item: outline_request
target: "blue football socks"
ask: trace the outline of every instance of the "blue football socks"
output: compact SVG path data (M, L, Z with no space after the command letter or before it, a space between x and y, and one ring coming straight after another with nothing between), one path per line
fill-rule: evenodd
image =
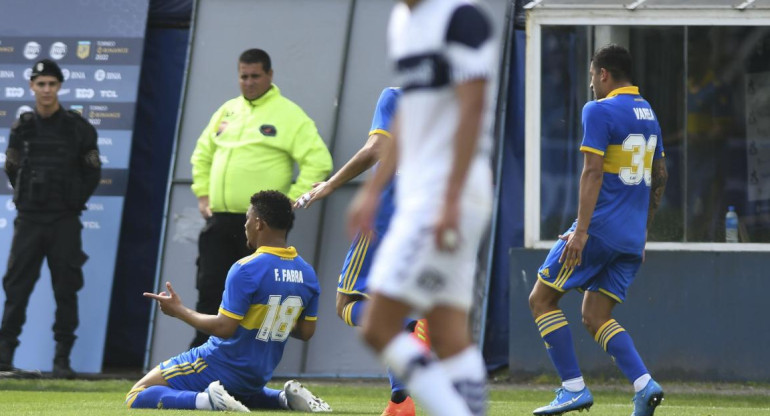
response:
M637 351L629 334L613 319L611 319L600 327L595 336L595 339L608 354L613 357L616 364L632 384L641 376L649 373Z
M365 300L359 300L357 301L351 302L345 305L343 309L343 320L347 325L352 326L360 326L363 312L366 302Z
M137 392L133 391L129 393L126 400L126 404L131 408L174 409L196 409L196 398L198 392L182 390L177 390L167 386L156 385Z
M545 313L534 320L542 337L545 342L547 351L562 381L564 381L582 377L575 353L571 331L563 311L559 309Z

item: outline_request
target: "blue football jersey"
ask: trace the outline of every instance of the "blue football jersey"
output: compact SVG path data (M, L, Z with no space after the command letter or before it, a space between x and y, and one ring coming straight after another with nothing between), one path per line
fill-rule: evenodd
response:
M651 182L651 167L653 159L664 157L660 125L654 112L647 101L639 95L638 87L631 86L615 89L603 99L587 103L583 109L582 119L584 135L580 150L603 156L603 181L589 228L588 234L602 239L614 249L629 253L640 253L644 250Z
M377 133L391 137L390 131L392 120L396 113L397 103L398 99L402 94L401 88L385 88L382 92L379 98L375 109L369 134L370 135ZM379 211L374 223L379 234L383 234L387 228L391 217L395 209L395 179L391 179L381 194Z
M208 342L201 347L208 350L204 355L205 362L229 369L242 385L261 386L271 379L274 370L281 359L286 342L297 320L317 320L320 286L313 268L302 259L293 248L260 247L255 253L240 260L232 266L227 276L222 301L219 312L240 322L235 334L227 339L211 336Z

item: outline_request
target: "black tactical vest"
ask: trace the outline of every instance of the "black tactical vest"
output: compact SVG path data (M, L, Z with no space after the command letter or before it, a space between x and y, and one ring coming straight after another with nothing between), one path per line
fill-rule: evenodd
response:
M22 142L20 153L20 167L14 188L14 202L19 211L44 211L49 212L81 210L82 179L80 171L79 155L80 139L78 135L76 115L63 110L63 113L52 116L53 126L43 126L43 121L35 113L25 113L20 118L19 132Z

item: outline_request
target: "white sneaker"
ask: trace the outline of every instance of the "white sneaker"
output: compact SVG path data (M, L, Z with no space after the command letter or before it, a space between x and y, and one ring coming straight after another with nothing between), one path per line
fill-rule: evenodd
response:
M308 412L331 412L332 410L330 406L323 400L314 395L298 381L294 380L290 380L285 383L283 390L285 394L289 408L292 410Z
M250 410L227 392L222 384L217 380L210 383L205 392L209 394L209 400L213 410L221 411L250 412Z

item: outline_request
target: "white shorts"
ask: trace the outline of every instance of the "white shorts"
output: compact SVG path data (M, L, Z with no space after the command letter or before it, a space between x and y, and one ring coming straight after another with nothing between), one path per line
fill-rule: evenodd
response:
M491 211L490 198L480 198L472 201L464 201L461 206L459 227L460 241L458 248L452 252L439 251L435 245L434 226L438 215L435 210L426 211L425 207L398 207L380 248L375 257L370 276L368 290L411 305L417 312L424 313L439 305L469 310L473 299L474 276L476 271L478 251L482 239L486 234Z

